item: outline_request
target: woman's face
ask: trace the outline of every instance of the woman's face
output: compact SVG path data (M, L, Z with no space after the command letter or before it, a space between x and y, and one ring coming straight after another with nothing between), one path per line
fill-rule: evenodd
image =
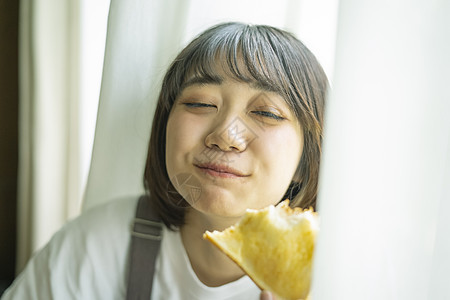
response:
M302 128L284 100L279 94L262 89L257 86L241 82L222 76L213 82L199 78L190 81L175 102L168 120L166 138L166 164L169 177L176 190L198 211L211 216L232 217L242 216L247 208L259 209L280 201L288 187L299 163L303 148L303 139Z

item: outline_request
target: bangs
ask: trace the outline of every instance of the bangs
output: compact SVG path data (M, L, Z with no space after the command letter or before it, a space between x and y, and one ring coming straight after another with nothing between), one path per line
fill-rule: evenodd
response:
M191 58L188 71L186 75L186 81L196 78L202 78L214 80L219 74L223 74L238 81L249 83L253 83L262 88L279 93L285 93L286 89L283 85L281 80L276 80L283 71L276 67L280 65L272 49L263 43L258 43L257 36L252 36L247 32L234 32L232 36L225 36L220 40L205 40L206 44L203 49L208 49L202 53L199 51L195 52ZM256 52L250 49L258 49Z
M277 48L283 47L281 40L275 40L274 34L266 28L240 24L233 24L229 26L220 28L218 33L217 28L203 34L201 39L194 40L188 50L181 53L177 60L184 66L179 78L179 87L175 97L188 85L192 83L214 83L221 82L220 73L239 81L251 84L263 90L274 92L283 97L298 118L299 116L291 96L290 80L288 72L289 68L285 62L284 53Z

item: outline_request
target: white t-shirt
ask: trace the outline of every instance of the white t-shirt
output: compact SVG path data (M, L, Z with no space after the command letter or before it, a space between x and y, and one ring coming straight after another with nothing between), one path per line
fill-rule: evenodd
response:
M152 293L152 299L211 299L218 300L239 299L248 300L259 299L260 290L247 275L234 282L218 287L208 287L201 282L193 271L179 233L171 231L164 227L160 254L157 258L155 269L156 271Z
M56 233L49 243L32 258L25 269L3 295L1 300L16 299L109 299L125 299L126 291L126 274L130 241L130 231L138 198L128 198L111 202L83 213L80 217L69 223ZM234 282L215 288L208 287L201 283L193 271L182 243L179 232L173 232L164 228L161 247L156 263L156 272L153 284L152 299L259 299L259 290L250 279L246 276Z

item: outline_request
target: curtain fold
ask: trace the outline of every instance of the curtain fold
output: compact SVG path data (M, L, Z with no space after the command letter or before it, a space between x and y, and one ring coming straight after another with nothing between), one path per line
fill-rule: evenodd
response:
M77 129L78 115L78 23L78 7L76 1L66 1L50 0L42 1L22 0L20 4L20 68L19 151L18 211L18 235L17 272L22 269L33 252L44 245L50 237L67 219L76 215L79 211L81 193L76 187L78 183L78 133Z
M335 299L406 299L450 299L450 209L450 90L448 86L450 79L450 6L448 1L394 1L340 0L334 86L327 107L319 197L319 208L321 215L321 226L315 258L312 298L316 300Z
M69 58L71 54L69 35L68 13L69 9L68 4L63 1L22 1L20 21L21 25L20 34L20 149L18 205L19 209L18 240L18 271L22 268L33 251L43 245L54 231L61 226L67 216L66 203L62 201L67 194L67 184L65 179L67 175L67 158L70 145L69 137L70 123L69 100L69 75L67 71L70 65Z
M108 24L108 34L107 38L101 90L94 145L90 170L83 205L83 210L121 196L143 193L142 176L152 115L158 90L158 85L166 68L169 57L173 56L183 33L185 14L189 1L158 1L131 0L127 1L111 1Z

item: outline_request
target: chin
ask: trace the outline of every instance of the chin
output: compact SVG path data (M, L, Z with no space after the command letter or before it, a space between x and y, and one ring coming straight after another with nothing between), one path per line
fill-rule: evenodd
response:
M206 215L220 217L224 217L237 218L242 216L245 214L246 208L239 205L243 203L236 203L236 200L234 198L224 197L217 194L212 197L202 195L195 203L192 203L192 207Z

